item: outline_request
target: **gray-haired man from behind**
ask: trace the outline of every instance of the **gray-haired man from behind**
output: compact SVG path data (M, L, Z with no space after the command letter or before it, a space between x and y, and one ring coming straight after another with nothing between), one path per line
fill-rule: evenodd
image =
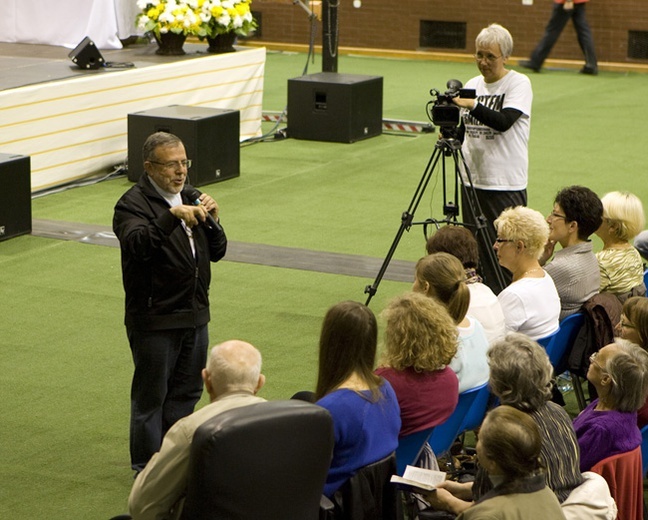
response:
M193 436L198 427L213 417L225 411L265 401L256 395L265 382L265 376L261 372L262 361L260 352L250 344L239 340L230 340L212 348L206 367L202 372L205 388L210 397L210 403L192 414L178 421L165 435L160 451L154 455L143 471L137 476L129 498L129 511L134 520L142 520L163 518L174 519L180 517L186 485L190 450Z

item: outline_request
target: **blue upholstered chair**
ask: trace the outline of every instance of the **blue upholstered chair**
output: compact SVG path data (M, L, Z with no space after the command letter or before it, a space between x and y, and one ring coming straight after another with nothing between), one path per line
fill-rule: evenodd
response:
M481 392L488 391L488 382L482 385L459 394L459 400L456 408L452 415L443 423L435 427L430 438L429 442L436 456L440 456L447 452L456 438L466 430L463 426L473 404L476 400L478 396L482 395Z
M407 465L416 465L425 445L433 432L434 427L412 433L399 439L399 444L396 450L397 472L401 477Z

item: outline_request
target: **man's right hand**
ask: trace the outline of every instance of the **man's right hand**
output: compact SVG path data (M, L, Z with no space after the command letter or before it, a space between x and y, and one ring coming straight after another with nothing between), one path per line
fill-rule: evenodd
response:
M178 205L170 208L171 213L177 218L183 221L187 227L191 228L206 220L208 213L207 209L202 205L195 206L193 205Z

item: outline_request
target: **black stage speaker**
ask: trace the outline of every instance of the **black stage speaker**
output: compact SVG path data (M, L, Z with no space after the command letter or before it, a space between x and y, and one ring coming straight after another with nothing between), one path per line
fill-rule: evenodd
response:
M192 166L189 172L189 184L199 186L240 176L240 114L238 110L222 109L176 105L128 114L128 179L136 182L143 172L142 146L149 135L159 131L171 133L179 137L183 142L188 158L192 160Z
M68 55L71 61L83 69L98 69L105 65L105 61L96 45L89 37L85 37Z
M294 78L288 80L288 136L299 139L341 142L349 143L382 134L382 111L383 77L323 72Z
M32 231L31 200L31 180L30 157L26 156L0 153L0 191L0 240L4 240L18 235L27 234Z

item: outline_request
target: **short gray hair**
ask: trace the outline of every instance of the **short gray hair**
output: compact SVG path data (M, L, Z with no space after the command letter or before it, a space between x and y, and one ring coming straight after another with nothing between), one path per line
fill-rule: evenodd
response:
M509 31L501 25L493 23L480 31L476 38L475 43L476 47L483 46L487 46L493 44L499 45L503 57L507 58L512 54L513 48L513 39Z
M615 405L616 410L624 412L635 412L644 404L648 395L648 353L640 347L625 339L615 338L614 344L618 350L616 354L608 358L604 368L611 378L613 383L611 386L609 395Z
M154 160L156 159L155 151L157 147L166 146L177 146L183 142L180 138L173 134L165 132L156 132L148 137L143 145L142 154L143 162Z
M544 348L524 334L512 332L507 334L505 338L493 344L487 354L490 371L490 384L491 390L500 400L502 404L506 404L526 412L531 412L536 410L546 403L552 396L552 386L553 368Z
M254 392L257 386L261 372L262 360L260 352L249 343L237 340L230 340L215 346L211 349L206 368L213 386L221 391L237 391L241 390Z

